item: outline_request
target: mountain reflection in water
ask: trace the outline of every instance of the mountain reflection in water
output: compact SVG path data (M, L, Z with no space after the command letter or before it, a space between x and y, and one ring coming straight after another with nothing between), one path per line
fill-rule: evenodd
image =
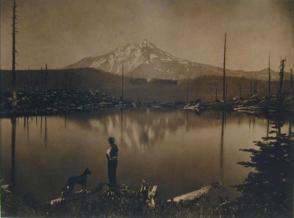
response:
M120 150L119 157L118 178L120 183L131 185L139 184L142 179L159 185L161 196L168 197L194 190L202 186L221 180L227 186L241 183L252 169L242 167L237 163L241 161L249 161L249 154L238 149L243 148L254 148L253 140L260 140L267 132L267 120L249 117L244 115L226 114L224 128L222 128L222 114L209 112L199 116L193 113L182 111L133 110L123 112L117 111L94 114L73 115L64 117L53 116L49 117L25 117L16 119L15 150L11 150L11 136L12 124L9 119L1 119L2 131L2 142L1 163L3 175L6 181L14 183L16 192L21 194L30 193L41 199L48 199L59 194L68 177L72 175L78 175L87 167L91 168L92 174L89 178L89 186L93 187L99 182L107 182L105 151L107 147L107 140L108 136L116 137ZM11 159L10 153L14 153L14 160Z

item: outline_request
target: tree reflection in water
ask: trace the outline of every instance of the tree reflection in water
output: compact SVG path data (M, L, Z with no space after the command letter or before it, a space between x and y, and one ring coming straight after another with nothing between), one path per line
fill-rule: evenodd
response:
M267 136L260 141L255 142L257 149L242 149L242 151L251 153L250 161L246 162L242 162L238 163L246 167L250 167L255 169L255 171L250 173L243 183L237 186L238 190L243 194L238 201L244 206L244 214L253 213L252 216L257 217L292 217L292 210L293 196L292 189L293 183L291 165L291 152L293 144L293 135L291 135L291 124L289 124L289 129L288 133L282 133L282 128L285 122L278 120L270 121Z

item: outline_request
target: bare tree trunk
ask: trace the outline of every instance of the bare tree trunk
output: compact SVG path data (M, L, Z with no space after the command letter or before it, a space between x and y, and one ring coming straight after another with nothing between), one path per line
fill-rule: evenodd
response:
M268 72L268 97L272 96L271 95L271 62L270 64L271 59L271 55L269 52L269 61L268 65L269 63Z
M1 27L2 23L2 4L1 0L0 1L0 93L1 91L0 98L0 103L2 100L2 90L3 92L2 88L3 90L2 83L2 58L1 53L2 55L1 51L2 39Z
M121 100L123 104L124 101L124 66L122 63L121 74Z
M250 84L250 96L254 95L253 94L253 81L251 77Z
M13 0L13 8L12 25L12 88L13 106L15 107L17 102L16 95L16 0Z
M225 127L226 115L224 109L222 112L222 116L221 131L220 148L220 164L219 162L220 168L220 173L219 180L220 184L224 185L224 135Z
M224 53L223 68L223 101L226 102L226 49L227 37L227 33L225 33L225 37L224 48Z
M278 95L280 96L282 94L283 88L284 75L285 63L286 60L284 59L281 60L280 69L280 77L279 86Z
M189 102L189 81L187 78L186 89L186 104L190 103Z
M292 89L294 88L293 86L293 84L294 86L293 81L294 83L293 78L294 80L293 75L293 71L294 70L290 69L290 91L292 94L294 90Z
M239 97L241 100L242 96L242 82L240 80L239 85Z

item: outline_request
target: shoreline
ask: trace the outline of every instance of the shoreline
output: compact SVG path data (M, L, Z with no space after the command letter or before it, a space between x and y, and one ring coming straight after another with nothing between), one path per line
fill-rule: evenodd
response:
M199 114L205 111L220 111L229 112L236 111L240 113L244 113L256 115L263 115L279 113L294 114L294 96L290 94L280 96L273 96L269 97L263 96L252 96L248 98L233 98L224 103L223 101L216 99L215 101L203 102L199 99L195 101L183 102L185 101L175 102L145 102L125 100L123 101L111 95L98 91L82 91L76 90L72 94L73 90L50 90L46 91L39 91L30 93L18 92L17 95L17 105L13 108L12 103L12 99L9 93L2 95L2 101L0 105L0 117L4 118L8 118L26 116L43 116L60 115L65 116L71 114L97 113L98 112L110 110L149 109L173 109L189 110Z

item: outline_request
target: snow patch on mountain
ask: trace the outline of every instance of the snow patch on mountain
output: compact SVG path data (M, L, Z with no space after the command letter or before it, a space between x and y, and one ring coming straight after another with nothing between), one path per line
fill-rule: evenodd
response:
M152 62L152 59L157 58L159 57L155 54L150 54L150 59Z

